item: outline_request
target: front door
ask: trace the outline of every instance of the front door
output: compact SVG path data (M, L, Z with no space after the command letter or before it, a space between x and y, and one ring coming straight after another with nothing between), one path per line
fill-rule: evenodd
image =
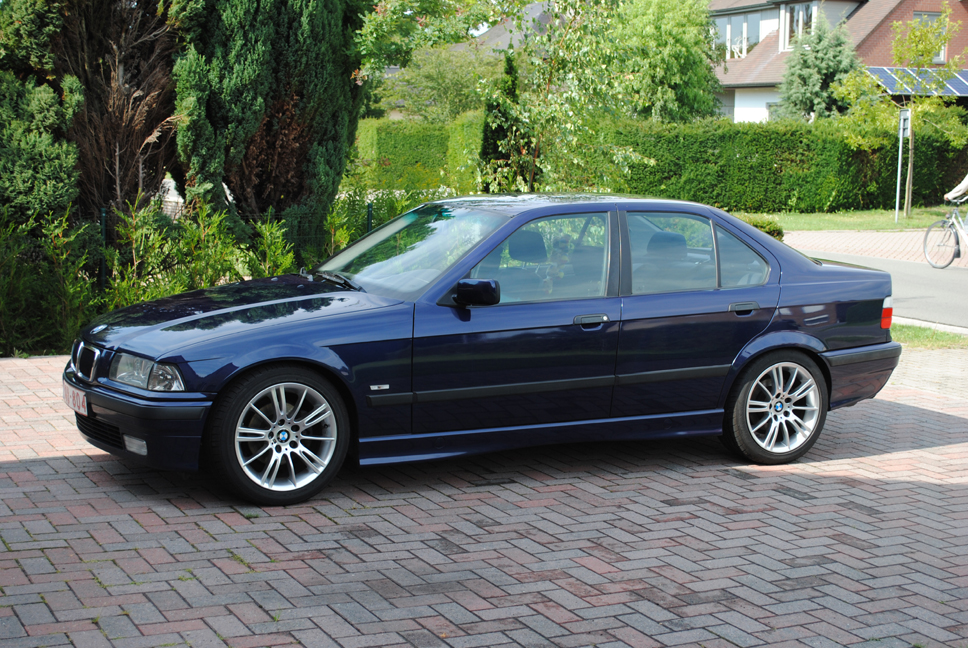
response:
M502 293L499 305L468 308L419 303L415 313L413 358L414 434L545 425L568 421L601 419L609 417L622 302L617 294L615 244L617 216L604 213L561 214L532 221L515 231L470 272L470 277L497 280Z

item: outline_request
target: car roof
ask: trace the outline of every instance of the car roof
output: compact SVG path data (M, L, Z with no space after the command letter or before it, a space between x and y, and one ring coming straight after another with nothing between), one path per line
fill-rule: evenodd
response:
M688 205L706 208L699 203L666 199L617 194L577 193L506 193L504 194L481 194L438 200L431 203L463 208L485 210L513 216L535 209L565 205L597 205L604 204L613 205L617 203L627 204L632 203L653 208L665 205Z

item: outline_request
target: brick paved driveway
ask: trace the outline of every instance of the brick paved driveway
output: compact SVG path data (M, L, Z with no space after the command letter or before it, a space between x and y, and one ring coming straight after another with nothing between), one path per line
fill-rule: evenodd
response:
M968 352L906 352L893 382L877 400L831 414L824 435L805 460L786 467L755 467L730 460L716 440L575 445L392 468L348 468L324 494L303 506L261 510L234 500L201 475L150 472L114 459L82 443L58 394L63 357L0 361L0 646L86 646L523 646L967 646L968 627L968 398L963 396Z

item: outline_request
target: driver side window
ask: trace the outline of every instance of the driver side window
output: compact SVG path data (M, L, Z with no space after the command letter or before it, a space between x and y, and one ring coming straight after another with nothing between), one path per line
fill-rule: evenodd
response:
M531 222L514 232L471 271L470 277L498 280L501 291L501 303L525 302L600 297L605 295L608 251L608 219L606 213L591 213L548 217Z

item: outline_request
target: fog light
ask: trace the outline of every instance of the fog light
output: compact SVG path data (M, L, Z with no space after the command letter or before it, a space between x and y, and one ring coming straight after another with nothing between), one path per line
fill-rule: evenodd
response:
M127 435L123 435L125 449L136 454L144 456L147 455L147 445L145 440Z

